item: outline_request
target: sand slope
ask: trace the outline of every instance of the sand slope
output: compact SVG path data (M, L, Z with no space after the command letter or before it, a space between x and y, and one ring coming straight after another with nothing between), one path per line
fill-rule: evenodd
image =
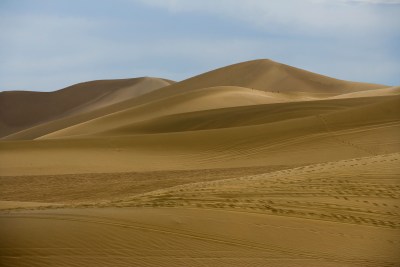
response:
M136 122L173 114L179 114L196 111L207 110L214 110L229 107L249 106L269 103L275 103L291 101L296 101L293 97L289 98L284 95L275 94L241 87L227 86L221 86L217 87L205 88L190 91L169 97L164 98L117 112L60 130L41 137L41 139L45 138L64 137L82 135L89 135L119 127ZM157 127L157 122L153 125ZM300 96L297 100L301 100Z
M273 121L266 119L266 123L237 127L220 128L198 131L189 131L131 135L128 128L126 134L120 132L116 135L87 136L83 138L63 139L46 139L33 142L25 141L1 142L0 148L8 153L0 153L1 170L4 175L68 173L72 170L77 173L166 170L183 169L197 169L285 165L292 161L298 164L307 164L363 156L376 155L400 151L400 142L398 135L400 127L399 98L389 99L381 97L379 102L321 114L309 114L303 117L291 117ZM370 100L374 98L364 98L363 101Z
M57 91L51 92L8 91L0 92L0 136L4 136L20 130L22 130L38 124L76 114L93 110L110 105L141 95L171 84L171 82L163 79L147 77L143 78L112 80L103 80L80 83Z
M349 113L354 117L356 112L361 117L360 120L350 120L360 124L365 117L365 113L370 113L377 117L377 120L386 118L389 122L399 119L398 113L399 99L379 98L375 98L365 99L359 98L357 99L350 99L343 101L320 101L274 104L275 105L268 104L249 106L217 109L194 112L190 112L161 116L151 119L142 120L138 122L130 122L129 124L112 129L100 132L101 136L110 135L120 135L150 133L160 133L225 128L236 127L274 123L281 121L291 120L290 123L297 124L293 119L326 114L334 117L337 111L342 111L343 116ZM47 137L58 136L52 134ZM346 117L342 120L350 119Z

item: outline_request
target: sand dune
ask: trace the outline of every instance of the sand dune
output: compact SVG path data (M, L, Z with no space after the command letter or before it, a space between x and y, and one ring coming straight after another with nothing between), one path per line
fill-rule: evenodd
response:
M143 78L112 80L103 80L80 83L57 91L51 92L8 91L0 92L0 118L1 128L0 137L31 127L38 124L76 114L93 110L120 102L152 91L172 83L169 81L157 78L148 78Z
M400 244L400 192L400 101L399 88L338 80L267 60L256 60L228 66L176 83L162 79L150 78L89 82L51 93L9 92L0 94L0 130L3 135L11 133L0 140L0 266L278 266L285 267L316 266L333 267L398 266L400 262L397 252Z
M19 140L23 139L31 140L53 132L109 114L163 99L168 98L197 89L222 86L231 86L248 88L267 92L273 95L277 95L284 94L277 98L300 99L326 98L345 93L383 88L386 86L372 84L351 82L339 80L316 74L268 60L255 60L241 63L214 70L203 74L149 93L136 98L124 101L107 107L83 114L79 114L42 124L27 130L6 137L6 139Z

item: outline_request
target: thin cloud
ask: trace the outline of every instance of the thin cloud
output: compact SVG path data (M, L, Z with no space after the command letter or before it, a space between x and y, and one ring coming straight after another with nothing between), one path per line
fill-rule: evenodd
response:
M154 7L163 8L173 13L186 12L203 12L238 20L270 32L284 32L294 34L321 35L325 36L334 34L341 35L358 35L369 34L380 35L382 29L389 28L392 30L400 25L400 17L389 16L384 12L371 8L367 5L352 5L349 3L380 4L398 4L400 1L348 0L306 0L302 1L294 0L249 0L245 1L237 0L222 0L218 1L210 0L197 1L183 0L136 0L145 5Z

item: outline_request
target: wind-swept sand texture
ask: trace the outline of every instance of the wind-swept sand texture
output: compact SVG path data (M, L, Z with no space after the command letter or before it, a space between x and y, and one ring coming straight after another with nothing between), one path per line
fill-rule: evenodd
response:
M50 106L33 113L34 106L1 113L0 128L9 131L13 121L26 128L0 139L0 266L319 266L398 266L400 242L400 101L399 88L337 80L267 60L256 60L228 66L173 84L167 80L148 78L105 82L98 90L80 85L52 93L72 92L67 106L58 107L50 97L41 99ZM3 97L9 107L21 100ZM27 113L32 112L32 117L24 118Z
M295 168L271 173L209 182L199 182L138 194L109 202L86 204L87 208L35 211L25 211L3 214L0 219L2 242L2 261L5 266L28 266L34 262L40 266L107 266L111 265L126 266L138 265L143 266L366 266L396 266L399 260L398 249L400 243L399 196L399 165L400 157L397 153L380 156L361 158Z

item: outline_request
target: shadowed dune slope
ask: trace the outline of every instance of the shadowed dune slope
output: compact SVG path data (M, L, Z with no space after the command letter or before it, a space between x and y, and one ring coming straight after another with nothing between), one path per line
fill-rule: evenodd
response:
M52 92L9 91L0 93L0 136L4 136L30 127L45 122L76 114L93 110L120 102L150 92L154 90L171 84L171 81L155 78L144 77L144 78L125 79L115 80L103 80L93 81L76 84L60 90Z
M146 104L166 98L170 98L177 95L198 89L205 88L225 86L243 87L249 89L254 89L277 95L279 100L274 102L281 102L284 97L289 101L331 97L340 94L382 88L386 87L381 85L362 83L344 81L331 78L306 71L292 67L269 60L255 60L232 65L214 70L189 79L161 88L150 93L93 111L79 114L56 120L33 127L30 129L10 135L5 139L22 140L28 140L37 138L62 129L103 116L126 109Z

